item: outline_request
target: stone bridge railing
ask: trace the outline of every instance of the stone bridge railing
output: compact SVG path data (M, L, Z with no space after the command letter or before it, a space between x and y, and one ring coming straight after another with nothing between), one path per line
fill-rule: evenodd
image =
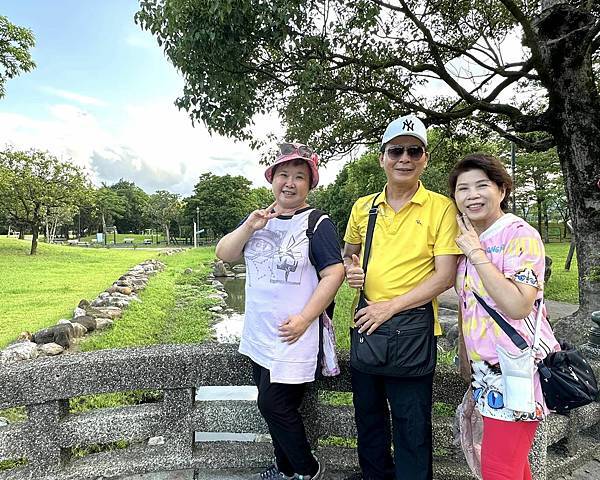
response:
M253 401L195 401L195 390L208 386L251 385L250 365L231 345L204 344L160 346L73 354L24 362L0 368L0 409L26 406L27 420L0 428L0 460L25 460L24 465L0 472L0 479L86 479L165 470L245 468L264 466L271 458L271 446L266 442L194 442L194 432L268 433ZM559 471L580 464L595 451L598 439L596 429L600 419L600 404L596 403L565 416L553 416L539 429L532 454L532 462L537 480L557 478ZM320 404L318 391L350 391L346 357L342 356L342 376L317 383L307 396L304 406L307 430L311 440L331 471L353 469L357 463L354 449L334 446L322 441L328 437L355 437L352 407ZM471 479L466 465L452 445L451 417L434 417L435 479ZM80 396L134 390L161 390L164 398L160 402L71 414L68 409L69 399ZM434 400L457 406L467 386L451 367L439 366L435 379ZM71 453L73 447L116 442L125 439L129 447L75 458ZM147 439L160 436L165 440L149 446Z

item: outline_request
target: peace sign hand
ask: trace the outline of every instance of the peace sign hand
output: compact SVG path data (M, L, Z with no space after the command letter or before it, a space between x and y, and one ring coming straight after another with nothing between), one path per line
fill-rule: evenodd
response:
M455 240L458 246L468 258L471 252L479 249L483 250L477 232L466 215L456 214L457 222L461 233Z
M276 217L281 213L276 208L277 203L275 200L271 205L264 209L259 209L252 212L248 217L244 223L250 229L254 232L263 229L266 225L269 220Z

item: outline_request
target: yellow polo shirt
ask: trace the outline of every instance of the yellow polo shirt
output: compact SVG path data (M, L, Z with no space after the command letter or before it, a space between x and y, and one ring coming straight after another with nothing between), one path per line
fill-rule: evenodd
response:
M343 241L352 244L365 244L368 219L368 213L375 197L378 211L365 283L365 296L372 301L385 301L401 295L411 290L435 272L434 257L441 255L458 255L462 253L455 241L459 231L456 221L457 210L453 202L445 196L428 190L419 182L419 187L413 198L397 212L387 203L385 191L359 198L353 206ZM435 334L440 336L442 332L437 316L437 299L433 299L435 318Z

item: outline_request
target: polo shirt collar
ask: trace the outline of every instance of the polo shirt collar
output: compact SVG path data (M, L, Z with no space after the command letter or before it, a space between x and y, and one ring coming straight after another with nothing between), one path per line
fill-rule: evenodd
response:
M427 191L423 185L421 181L419 181L419 185L417 190L409 202L422 205L426 202L427 198ZM375 202L375 206L379 206L381 203L388 204L386 199L386 195L387 183L381 192L379 192L376 198Z

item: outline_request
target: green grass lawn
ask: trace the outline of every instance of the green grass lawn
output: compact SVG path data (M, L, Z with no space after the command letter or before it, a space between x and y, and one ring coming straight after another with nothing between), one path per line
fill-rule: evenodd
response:
M32 332L54 324L61 318L70 318L74 309L82 298L92 300L128 269L141 261L157 256L157 252L150 250L126 250L88 249L55 245L39 244L37 256L29 256L30 242L12 239L0 238L0 270L2 274L0 285L0 319L0 349L14 340L20 332L26 330Z
M573 256L570 271L564 269L566 259L569 249L569 243L551 243L545 245L546 255L552 258L553 262L551 276L546 287L545 293L547 299L566 302L576 304L579 302L578 293L578 268L576 255Z

